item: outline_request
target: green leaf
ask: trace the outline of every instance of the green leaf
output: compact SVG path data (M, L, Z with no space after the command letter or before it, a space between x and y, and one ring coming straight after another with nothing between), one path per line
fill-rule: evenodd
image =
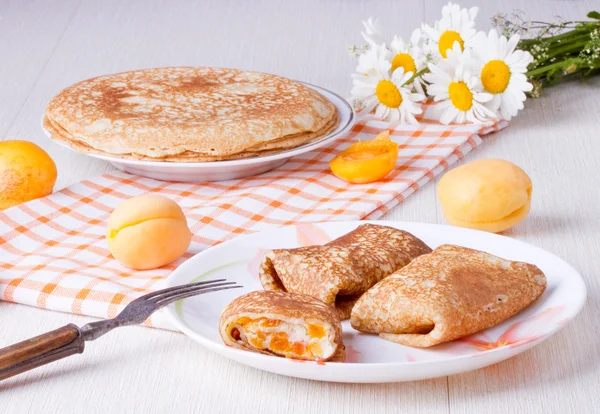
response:
M600 12L596 11L592 11L587 14L587 16L588 18L600 20Z

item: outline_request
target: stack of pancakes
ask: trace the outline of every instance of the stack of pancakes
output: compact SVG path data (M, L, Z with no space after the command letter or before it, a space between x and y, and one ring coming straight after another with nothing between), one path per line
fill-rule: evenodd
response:
M336 108L330 101L316 91L300 83L274 75L230 69L202 67L171 67L134 71L98 77L68 87L51 100L46 109L43 126L55 140L60 141L81 152L139 160L178 162L205 162L243 158L268 154L294 148L325 136L338 126L339 118Z

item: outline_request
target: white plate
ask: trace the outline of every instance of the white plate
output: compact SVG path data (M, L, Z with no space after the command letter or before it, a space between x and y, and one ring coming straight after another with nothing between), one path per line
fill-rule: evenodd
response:
M170 286L206 279L224 278L239 282L244 288L202 295L184 300L169 306L167 311L177 328L202 345L228 358L259 369L283 375L323 381L368 383L417 380L454 374L484 367L509 358L530 348L554 334L579 312L586 300L586 288L581 277L569 264L544 250L510 238L478 231L434 224L377 221L372 223L383 224L409 231L434 248L441 244L449 243L482 250L508 259L528 262L537 265L547 276L548 288L540 299L517 315L492 328L467 338L427 349L412 348L386 341L374 335L362 334L351 328L348 320L343 323L343 338L347 348L347 363L321 363L298 361L239 350L224 346L218 332L219 316L226 305L237 296L262 288L257 275L259 263L265 251L272 248L289 248L312 244L321 244L355 229L362 221L313 224L300 224L239 237L198 254L181 265L167 280Z
M331 101L337 108L340 118L339 126L327 135L317 140L295 148L269 155L229 161L201 162L184 163L131 160L115 157L96 154L84 154L109 162L120 170L128 173L165 181L188 182L198 182L221 181L246 177L260 174L269 171L282 165L294 156L309 152L324 146L345 135L354 125L356 116L352 108L345 99L332 92L314 85L304 83L305 85L316 90ZM77 151L61 141L52 140L56 143L70 150ZM51 133L42 127L46 135L51 138Z

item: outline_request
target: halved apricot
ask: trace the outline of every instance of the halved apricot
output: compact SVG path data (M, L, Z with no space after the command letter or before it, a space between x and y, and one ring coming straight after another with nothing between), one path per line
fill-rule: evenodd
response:
M364 141L355 143L339 154L330 162L330 167L333 173L339 178L352 183L368 183L380 180L389 174L396 166L398 155L398 144L390 140L390 132L386 130L379 134L375 139L368 141Z

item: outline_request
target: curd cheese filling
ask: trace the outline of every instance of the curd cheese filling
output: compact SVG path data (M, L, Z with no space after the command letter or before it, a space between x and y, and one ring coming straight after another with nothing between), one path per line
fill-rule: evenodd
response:
M232 338L238 342L245 343L260 350L264 350L279 355L295 359L326 359L335 353L336 348L328 337L328 329L324 326L317 324L296 324L275 319L263 318L253 319L246 317L242 317L235 321L234 326L231 331Z

